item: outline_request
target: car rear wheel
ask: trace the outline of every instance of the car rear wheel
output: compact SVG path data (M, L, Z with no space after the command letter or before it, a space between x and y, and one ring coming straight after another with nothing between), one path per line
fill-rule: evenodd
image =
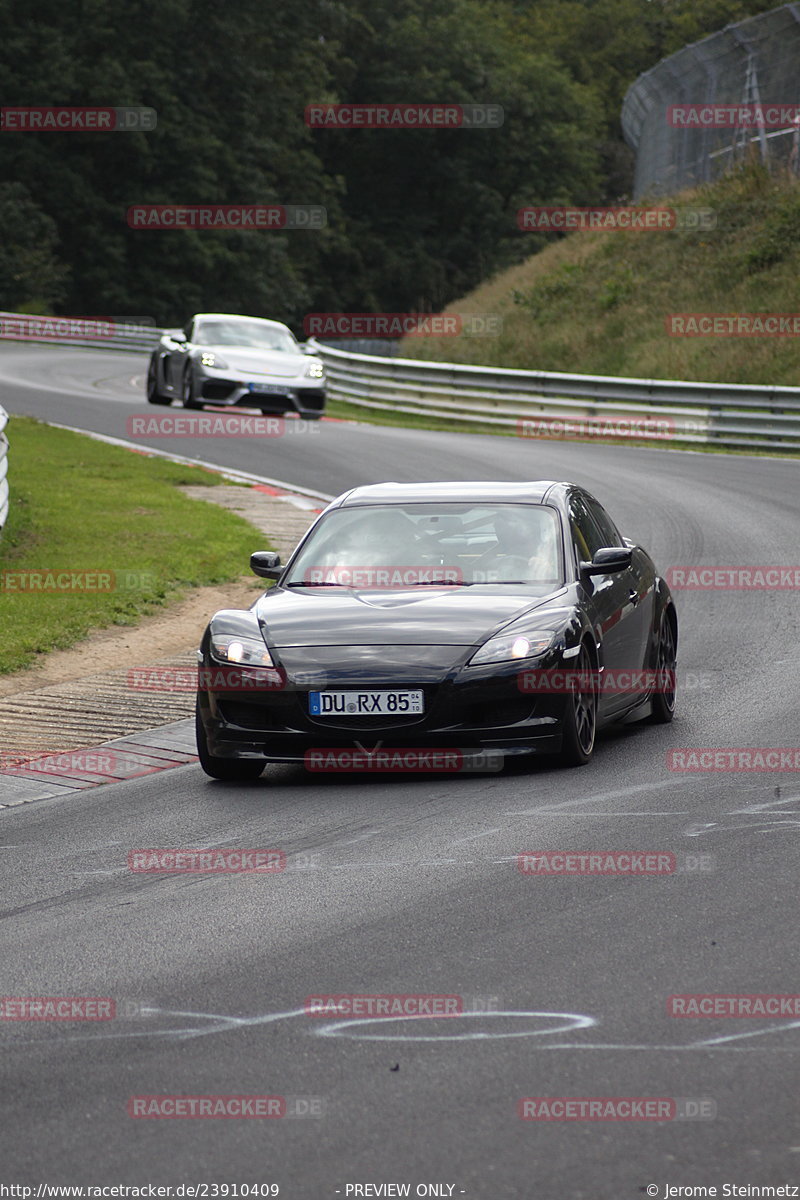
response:
M195 388L192 370L188 366L184 373L182 391L183 406L188 409L198 409L202 408L202 404L195 398Z
M590 761L594 749L597 718L597 673L593 666L588 649L584 642L574 668L576 676L566 703L563 737L560 758L564 766L582 766Z
M651 714L649 720L656 724L669 723L673 720L676 700L676 680L675 676L676 660L676 647L672 623L666 611L661 616L656 667L656 688L651 697Z
M155 358L152 358L149 365L147 379L147 399L150 404L163 405L170 405L171 399L158 391L157 367Z
M198 706L195 716L196 740L200 764L205 773L213 778L224 781L249 781L257 779L263 771L266 764L266 760L252 759L230 759L218 757L209 753L207 738Z

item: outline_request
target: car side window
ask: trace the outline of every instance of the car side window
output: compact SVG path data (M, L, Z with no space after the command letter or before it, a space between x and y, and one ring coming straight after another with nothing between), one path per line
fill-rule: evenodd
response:
M608 544L592 517L581 494L573 492L570 497L569 506L570 524L574 541L579 559L583 561L591 561L596 551Z
M624 539L606 511L594 498L586 496L585 499L588 510L591 515L603 538L603 546L624 546Z

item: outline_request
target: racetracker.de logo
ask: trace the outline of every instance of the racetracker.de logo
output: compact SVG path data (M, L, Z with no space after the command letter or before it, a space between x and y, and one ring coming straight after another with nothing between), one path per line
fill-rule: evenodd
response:
M433 994L322 994L307 997L303 1003L306 1016L351 1018L376 1017L389 1019L401 1017L443 1017L464 1015L464 1003L461 995Z
M800 588L800 566L671 566L666 571L666 582L671 590L795 590Z
M782 748L765 747L709 748L685 747L668 750L666 762L670 771L716 772L800 772L800 747Z
M404 129L496 129L504 124L504 109L497 104L399 103L383 103L363 104L346 103L342 104L312 104L305 108L305 124L316 129L364 130L369 129L389 130Z
M669 337L800 337L800 313L672 313L665 316L665 328Z
M284 1096L256 1095L169 1095L132 1095L128 1101L127 1109L129 1117L151 1119L208 1119L219 1118L228 1119L261 1118L272 1119L283 1118L288 1114Z
M399 565L389 567L355 566L309 567L304 571L303 582L310 586L336 585L364 590L375 589L399 589L427 584L463 582L463 571L456 566L423 566Z
M117 591L139 591L152 587L156 578L152 572L95 570L85 571L75 571L56 569L41 569L22 571L0 571L0 592L55 594L90 594Z
M714 1119L717 1111L716 1101L708 1098L636 1097L611 1097L540 1096L521 1098L518 1103L518 1115L521 1120L542 1121L583 1121L588 1120L611 1121L666 1121L696 1119Z
M328 749L308 749L304 756L304 766L310 772L351 772L364 773L377 772L416 773L432 771L451 772L499 772L503 765L503 754L498 751L435 749L422 748Z
M772 103L715 104L697 103L669 105L666 110L667 125L671 127L688 129L785 128L795 125L800 119L800 106L796 103Z
M308 314L304 319L304 331L307 337L328 338L376 338L383 339L409 337L478 336L498 336L502 331L503 323L500 314L458 313L427 314L415 313L354 313L328 312Z
M133 438L182 437L214 438L225 437L240 438L247 437L270 438L320 433L319 422L306 420L301 418L289 420L277 417L253 416L235 413L225 414L188 414L177 412L168 414L131 416L126 419L126 434Z
M663 418L610 416L606 417L558 418L544 416L519 419L517 423L517 436L532 438L546 438L562 440L600 438L662 440L680 437L674 418Z
M575 668L547 669L535 668L518 673L517 680L519 691L526 693L555 694L570 694L575 691L584 692L594 691L598 694L657 693L670 694L677 690L677 672L673 669L638 668L630 669L579 669Z
M131 850L128 854L128 868L133 873L262 874L284 872L287 864L286 854L280 849L241 849L217 848L213 849L149 849Z
M0 132L25 132L29 133L50 132L149 132L156 128L157 120L156 110L149 107L99 107L39 106L15 107L5 106L0 109Z
M139 691L178 693L198 690L209 692L263 692L281 690L287 686L287 676L282 668L205 667L195 668L132 668L127 672L126 687Z
M538 851L517 854L517 866L520 873L531 875L670 875L676 872L677 861L674 853L618 851L571 852L559 851Z
M671 995L667 1001L667 1012L670 1017L693 1018L757 1018L781 1016L800 1017L800 994L679 994Z
M131 205L127 212L127 223L132 229L147 230L159 229L230 230L240 231L299 230L317 230L327 226L327 212L326 207L314 204L296 205L271 205L157 204L145 205Z
M142 757L100 749L94 750L83 750L51 754L32 759L19 756L0 755L0 774L41 777L46 776L105 781L139 777L153 773L160 768L152 764L144 767Z
M717 215L711 208L633 207L526 206L517 211L517 225L520 230L529 232L618 231L638 230L645 231L680 230L693 231L710 231L717 227Z
M3 995L0 999L0 1020L7 1021L102 1021L115 1019L116 1014L116 1005L114 999L107 997L81 996L13 997Z

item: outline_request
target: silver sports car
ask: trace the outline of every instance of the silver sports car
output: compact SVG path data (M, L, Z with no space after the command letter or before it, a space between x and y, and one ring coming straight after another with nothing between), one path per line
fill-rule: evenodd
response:
M200 409L203 405L256 407L266 414L294 412L307 419L318 419L323 413L326 397L324 364L320 358L307 355L286 325L271 320L226 314L196 314L183 330L166 330L151 357L147 379L147 400L153 404L170 404L174 398L182 399L185 408Z

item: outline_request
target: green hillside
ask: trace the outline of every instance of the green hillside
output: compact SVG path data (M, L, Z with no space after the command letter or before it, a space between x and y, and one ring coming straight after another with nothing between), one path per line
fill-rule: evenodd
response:
M718 227L711 232L659 231L576 232L566 236L547 234L552 243L526 261L496 276L447 309L451 313L500 314L503 330L495 336L410 337L403 340L398 353L408 357L532 369L655 378L800 385L800 337L701 337L667 336L665 318L672 313L800 313L800 182L771 176L759 166L747 166L710 186L674 198L671 203L699 205L715 210Z

